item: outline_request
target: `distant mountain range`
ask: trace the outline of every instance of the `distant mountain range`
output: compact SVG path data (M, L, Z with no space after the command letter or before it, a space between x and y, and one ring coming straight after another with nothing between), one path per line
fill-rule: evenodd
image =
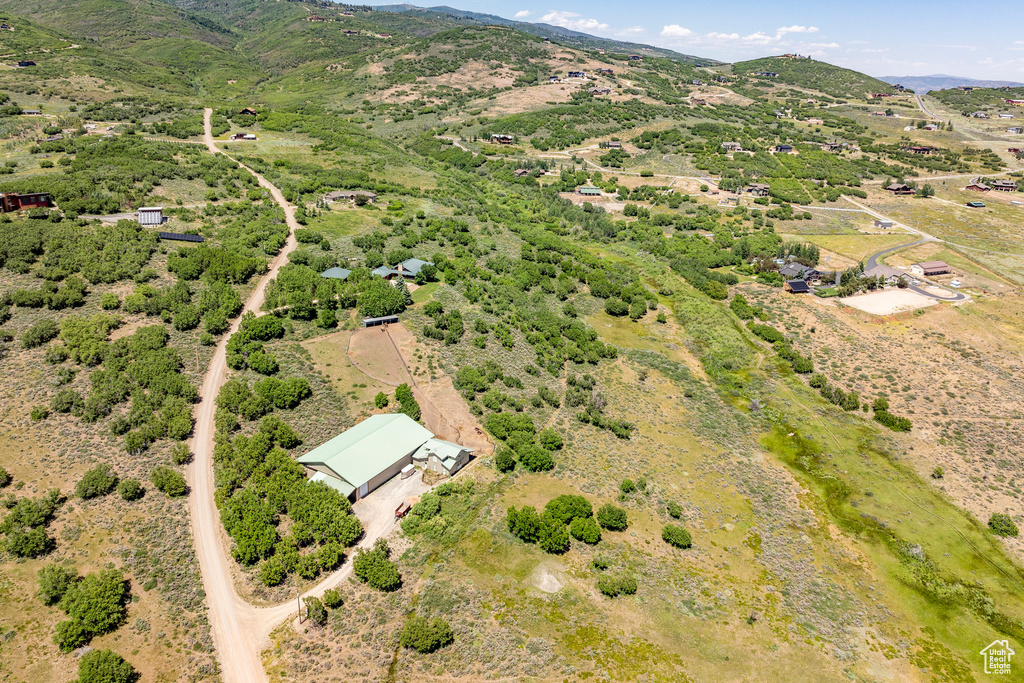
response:
M558 42L586 49L601 49L618 53L636 53L654 57L660 57L687 63L696 66L713 66L723 64L717 60L679 53L668 49L637 43L607 39L549 24L525 22L507 19L499 16L458 9L447 6L438 6L425 8L407 4L372 6L373 10L410 14L420 16L438 16L457 19L464 22L508 26L524 33L541 37L556 38Z
M877 77L882 81L891 84L900 84L921 94L934 90L948 89L963 86L980 88L1017 87L1024 85L1019 82L980 80L940 74L925 76L904 76L900 77L890 76Z

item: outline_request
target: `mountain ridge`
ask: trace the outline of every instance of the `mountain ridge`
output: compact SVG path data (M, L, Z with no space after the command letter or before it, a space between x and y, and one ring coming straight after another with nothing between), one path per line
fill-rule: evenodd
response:
M898 83L917 92L922 94L930 91L954 88L960 86L980 88L1019 87L1024 85L1024 83L1010 81L975 79L943 74L933 74L921 76L886 76L876 77L880 80L894 85Z

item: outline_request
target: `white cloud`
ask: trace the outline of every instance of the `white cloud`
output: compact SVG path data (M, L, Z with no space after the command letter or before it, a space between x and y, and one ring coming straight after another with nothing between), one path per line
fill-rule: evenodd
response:
M660 35L667 37L688 37L694 35L694 31L676 24L664 26Z
M788 33L816 33L819 29L813 26L808 27L797 25L787 27L782 27L777 30L776 39L778 39L782 36Z
M541 17L541 21L547 23L577 31L584 31L607 30L609 25L592 18L585 18L581 15L576 13L564 11L551 11Z
M515 19L523 19L528 17L534 13L528 10L522 10L515 13L514 16Z

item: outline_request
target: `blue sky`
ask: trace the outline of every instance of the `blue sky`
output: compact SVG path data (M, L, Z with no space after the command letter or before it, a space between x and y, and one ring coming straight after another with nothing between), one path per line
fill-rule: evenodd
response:
M446 5L527 21L554 24L604 37L641 42L727 62L789 52L802 54L877 76L947 74L971 78L1024 81L1024 4L1018 1L981 4L950 0L889 2L866 0L841 4L824 0L703 2L631 1L557 2L553 0L447 0Z

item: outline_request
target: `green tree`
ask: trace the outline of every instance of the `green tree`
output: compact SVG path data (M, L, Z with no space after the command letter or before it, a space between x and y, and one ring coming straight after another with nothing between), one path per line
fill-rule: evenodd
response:
M405 306L411 306L414 302L411 294L403 278L399 277L396 281L395 288L404 302Z
M143 497L145 491L141 484L138 480L129 478L121 481L117 487L118 492L125 501L134 501Z
M503 448L497 454L494 461L496 469L501 472L505 473L513 471L516 465L516 461L514 453L511 449Z
M336 588L325 590L322 601L327 608L334 609L343 605L343 597L341 591Z
M569 533L565 525L556 520L544 517L541 521L541 525L538 537L538 546L546 552L553 554L560 554L565 552L569 549L570 541Z
M596 516L598 523L605 529L613 531L622 531L627 528L628 522L626 512L620 508L610 504L606 504L597 511Z
M593 513L591 504L584 496L564 494L549 501L545 507L544 516L555 520L562 524L568 524L577 519L584 519L592 517Z
M319 627L323 626L327 623L328 617L327 609L322 601L315 597L308 597L303 599L306 609L306 615L310 622Z
M378 392L374 399L374 404L376 409L382 409L388 406L390 402L390 400L387 394L383 392Z
M443 619L439 617L433 619L429 619L414 613L407 621L400 634L399 639L401 646L413 649L424 654L433 652L453 642L454 634L449 624Z
M395 590L401 586L401 577L397 567L389 558L390 550L386 543L383 539L379 539L370 551L359 549L353 562L353 571L357 578L374 588L387 592Z
M117 486L119 480L109 464L100 464L85 473L76 486L75 495L83 499L87 499L107 495Z
M692 539L690 533L680 526L670 524L664 526L662 532L662 537L664 541L677 548L687 549L691 547L692 543Z
M591 545L598 543L601 539L601 530L595 519L592 517L578 518L573 519L570 525L570 532L573 537L578 540Z
M138 678L137 673L132 666L119 655L109 650L93 650L83 655L79 661L78 672L78 683L132 683Z
M53 605L58 604L70 588L78 579L78 575L75 570L58 564L51 564L41 568L37 577L37 581L39 588L38 594L45 605Z
M187 486L184 477L178 472L166 466L157 466L152 472L150 476L150 480L156 488L170 497L184 496L187 491Z

